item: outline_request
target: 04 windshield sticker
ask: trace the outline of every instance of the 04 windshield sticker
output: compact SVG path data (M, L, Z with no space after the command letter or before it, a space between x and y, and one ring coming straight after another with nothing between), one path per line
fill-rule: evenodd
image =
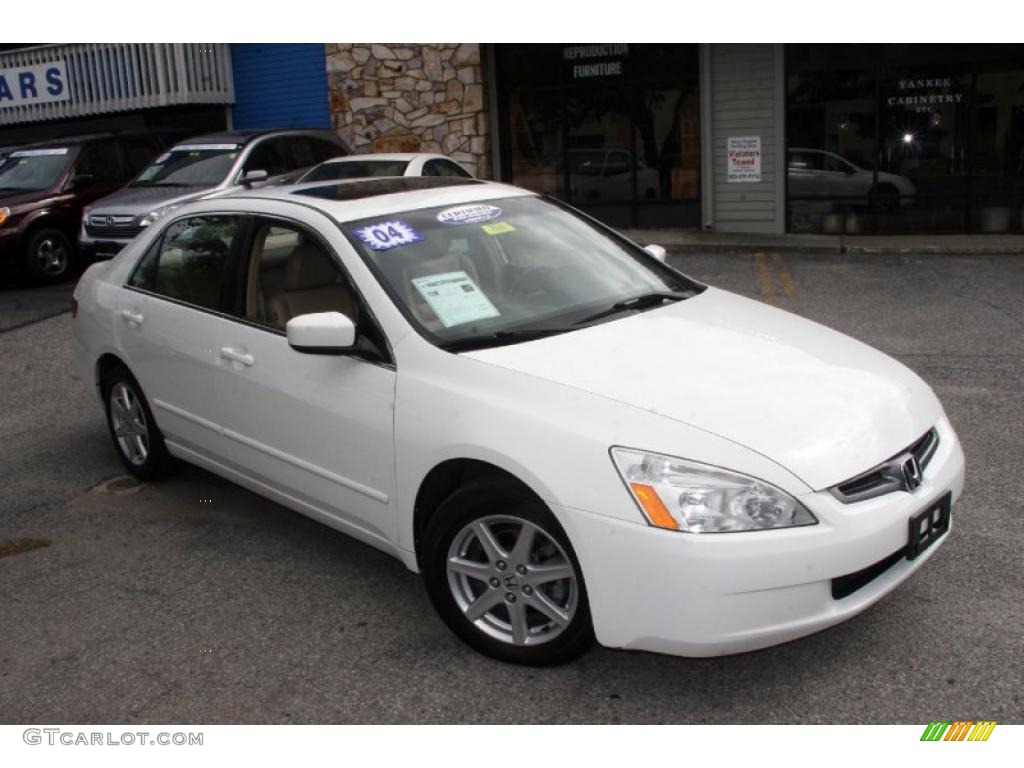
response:
M483 319L498 317L500 313L465 271L454 271L411 279L412 283L445 328L449 328L461 324Z
M392 220L374 224L354 230L353 234L373 250L382 251L422 241L422 237L413 228L403 221L399 220Z
M458 206L446 209L437 214L436 219L440 223L457 225L484 222L489 221L501 215L502 211L499 207L487 204L473 204Z

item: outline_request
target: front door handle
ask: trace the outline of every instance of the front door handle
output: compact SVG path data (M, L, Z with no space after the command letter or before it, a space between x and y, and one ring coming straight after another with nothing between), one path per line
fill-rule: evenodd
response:
M122 318L131 325L136 326L143 324L144 317L141 313L127 309L123 309L121 313Z
M253 365L255 361L253 356L250 354L240 352L230 347L222 347L220 350L220 354L222 358L237 362L249 367Z

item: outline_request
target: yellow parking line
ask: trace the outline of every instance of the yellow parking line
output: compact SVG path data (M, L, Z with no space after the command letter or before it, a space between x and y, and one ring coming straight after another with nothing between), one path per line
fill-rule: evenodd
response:
M763 298L770 303L774 303L775 295L775 289L771 272L768 262L764 253L757 252L755 255L757 275Z
M782 254L776 252L772 254L783 290L789 300L793 300L795 295L795 283L784 261Z

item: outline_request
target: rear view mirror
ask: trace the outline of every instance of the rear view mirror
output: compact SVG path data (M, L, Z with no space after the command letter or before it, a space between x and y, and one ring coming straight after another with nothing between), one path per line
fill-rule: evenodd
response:
M244 171L240 179L240 183L246 186L250 186L254 183L265 181L268 177L267 171L255 169L254 170Z
M354 351L356 336L355 325L350 318L339 312L322 312L300 315L292 318L286 325L286 332L289 345L298 352L313 354L344 354Z
M660 262L665 263L667 258L667 252L664 247L656 244L650 244L645 247L644 250L653 257Z

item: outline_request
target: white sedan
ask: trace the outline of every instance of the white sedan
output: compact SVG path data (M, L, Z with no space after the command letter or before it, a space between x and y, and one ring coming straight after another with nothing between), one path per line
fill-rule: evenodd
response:
M92 265L76 288L73 324L77 361L103 405L116 449L128 470L145 480L158 478L174 458L194 463L393 555L423 576L432 601L451 630L482 653L522 664L555 664L576 657L596 638L602 645L701 657L747 651L800 637L848 619L883 597L920 568L949 536L951 506L963 489L964 459L956 434L930 387L900 363L853 339L775 308L697 282L665 264L663 249L636 245L565 206L518 188L462 179L390 178L253 191L184 206L137 238L111 262Z
M375 177L418 176L473 178L471 174L459 164L445 155L424 153L376 153L352 155L330 159L316 166L300 177L296 183L335 181Z

